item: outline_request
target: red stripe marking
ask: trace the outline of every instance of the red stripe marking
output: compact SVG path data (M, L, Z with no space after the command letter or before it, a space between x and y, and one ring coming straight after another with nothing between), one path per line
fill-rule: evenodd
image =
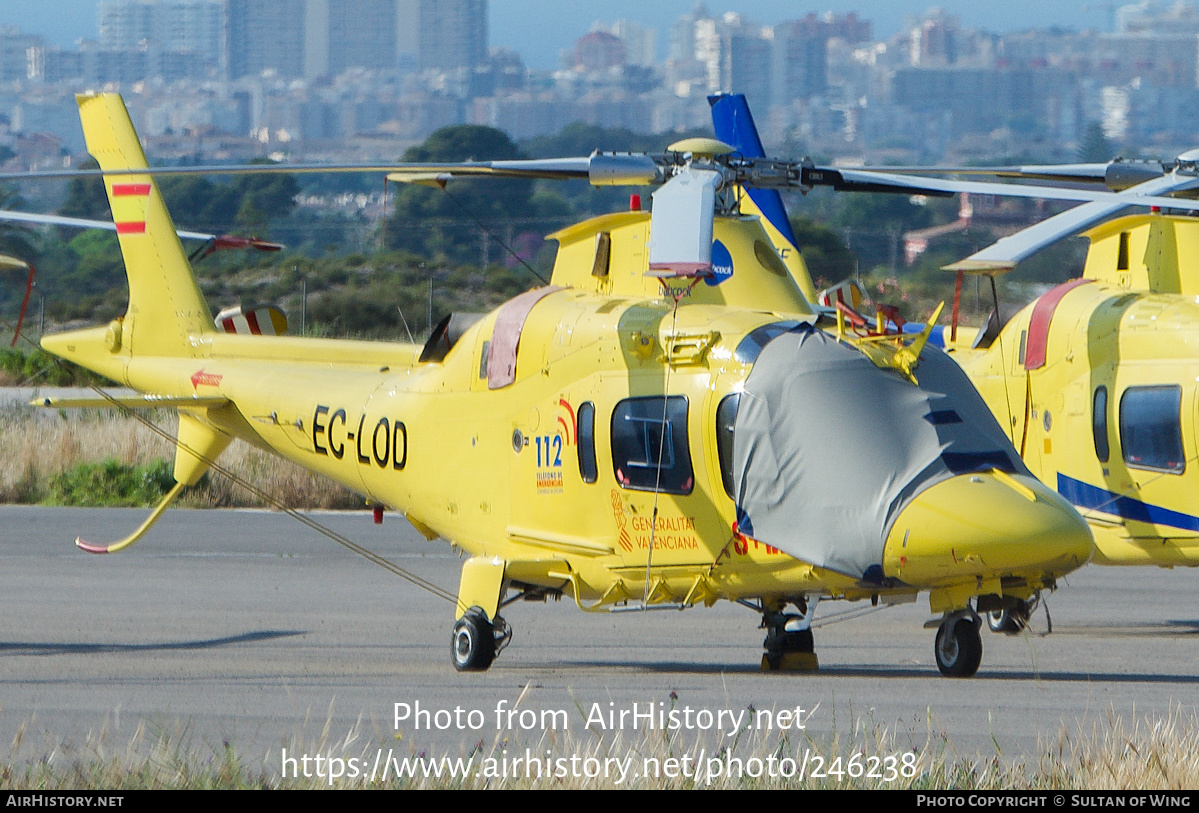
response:
M1024 367L1028 370L1039 369L1045 365L1049 330L1053 315L1060 302L1068 292L1079 286L1092 281L1088 279L1078 279L1055 287L1039 298L1034 306L1030 321L1025 353Z
M559 405L564 407L569 414L570 418L571 431L569 435L577 436L577 421L575 411L569 402L564 399L559 399ZM572 443L575 442L568 437L568 441Z
M236 332L236 327L232 318L226 318L222 320L222 325L225 332L231 334Z
M151 185L148 183L127 183L123 184L112 184L112 196L148 196L150 193Z
M89 542L77 537L76 542L77 547L86 552L96 554L107 554L109 551L109 545L99 545Z
M249 330L252 335L261 335L261 332L256 315L253 310L242 314L246 320Z
M146 225L145 221L138 221L136 222L124 222L116 223L116 229L118 234L141 234L146 232Z

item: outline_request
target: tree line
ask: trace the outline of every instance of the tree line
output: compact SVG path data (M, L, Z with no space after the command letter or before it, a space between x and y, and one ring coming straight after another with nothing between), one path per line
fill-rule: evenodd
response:
M404 337L450 309L485 309L538 282L524 267L525 263L547 278L554 251L542 235L594 214L626 208L629 192L640 192L647 205L653 189L591 188L584 180L560 183L522 179L460 181L443 190L407 184L390 187L386 215L375 223L348 213L315 212L297 207L296 198L308 183L315 191L362 190L362 180L273 175L167 176L158 183L179 228L282 240L289 248L283 255L253 256L225 251L196 263L197 276L214 306L250 301L280 303L291 312L293 331L301 314L309 332ZM957 220L957 200L890 195L848 195L821 190L788 199L793 228L812 275L822 286L853 276L868 278L902 274L904 279L941 284L940 266L980 249L999 236L988 229L974 228L943 237L908 268L901 243L904 233ZM38 269L38 302L52 322L103 321L120 314L126 301L125 275L115 236L108 232L59 229L35 230L0 220L0 251L33 261ZM650 136L575 122L556 135L515 143L502 131L473 124L442 128L398 158L404 162L560 157L589 154L592 150L661 151L673 140L706 132ZM59 214L110 220L107 196L99 179L71 180ZM1080 261L1077 249L1054 248L1020 267L1017 279L1055 281ZM0 279L0 317L12 319L24 289L13 279ZM23 202L13 188L0 190L0 208L22 208ZM1089 132L1085 149L1095 153L1109 148L1099 131Z

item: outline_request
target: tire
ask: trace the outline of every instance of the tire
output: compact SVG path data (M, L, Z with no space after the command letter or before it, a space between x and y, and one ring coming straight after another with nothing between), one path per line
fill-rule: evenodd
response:
M971 677L976 673L981 662L982 652L982 644L978 625L968 619L957 619L949 629L945 623L939 628L935 639L934 652L938 667L941 673L948 677Z
M787 632L783 633L781 644L781 651L786 652L791 652L812 653L814 650L814 637L811 629L795 632Z
M992 632L1013 635L1020 633L1027 627L1030 615L1028 604L1022 601L1015 606L1006 610L994 611L987 614L988 627Z
M769 627L763 645L766 651L776 660L783 653L791 652L812 653L814 649L814 637L810 628L801 631L789 632L785 631L786 624L793 620L798 620L802 616L790 615L777 617L776 622Z
M455 624L453 628L451 647L451 656L456 671L484 671L489 668L495 658L495 641L493 627L481 608L472 607Z

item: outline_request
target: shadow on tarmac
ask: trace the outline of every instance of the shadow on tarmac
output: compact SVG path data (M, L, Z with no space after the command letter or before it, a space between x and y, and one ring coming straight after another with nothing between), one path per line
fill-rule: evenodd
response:
M265 630L218 638L200 640L135 644L107 643L46 643L24 642L0 642L0 655L42 655L87 654L148 651L200 650L272 640L307 634L301 630Z

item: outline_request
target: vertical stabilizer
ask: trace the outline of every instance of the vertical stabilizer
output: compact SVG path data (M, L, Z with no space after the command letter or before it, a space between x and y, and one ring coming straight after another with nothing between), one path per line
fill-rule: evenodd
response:
M816 292L793 231L780 193L773 189L744 188L744 196L741 200L742 213L761 215L763 226L791 275L809 302L816 302ZM717 139L735 147L740 154L747 158L765 157L765 152L747 103L743 94L722 94L708 96Z
M103 177L116 226L129 284L129 307L125 317L123 342L134 352L191 355L191 335L215 330L211 312L195 280L187 258L155 181L150 175L125 174ZM114 94L80 94L77 98L87 149L105 171L148 168L146 158L120 95Z

